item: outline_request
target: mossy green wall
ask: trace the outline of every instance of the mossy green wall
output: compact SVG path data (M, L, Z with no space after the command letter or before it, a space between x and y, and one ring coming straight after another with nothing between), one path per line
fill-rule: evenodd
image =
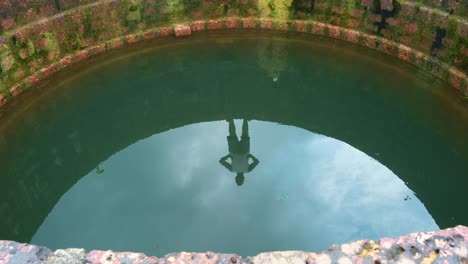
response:
M122 36L156 27L200 19L213 19L225 17L246 17L313 20L356 30L378 36L377 41L388 39L401 43L427 54L431 54L436 59L458 68L463 72L468 72L468 23L462 18L412 2L385 0L109 0L80 6L46 19L42 19L11 31L4 32L0 38L0 93L42 68L59 60L64 56L116 37ZM70 0L68 7L73 7L77 5Z

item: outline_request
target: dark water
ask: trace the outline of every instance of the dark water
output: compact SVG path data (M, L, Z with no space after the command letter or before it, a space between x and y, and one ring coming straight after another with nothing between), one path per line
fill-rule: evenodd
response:
M77 247L138 251L160 256L173 251L200 251L235 252L245 256L273 250L323 250L332 244L367 238L374 239L468 223L468 213L463 206L468 200L468 106L449 87L421 71L390 57L356 46L332 40L294 35L266 35L259 32L245 33L198 34L189 39L157 41L104 56L89 64L76 67L43 84L42 88L21 97L0 117L0 238L29 242L55 248ZM243 120L249 120L244 131L244 141L228 140L230 118L234 120L236 135L241 140ZM233 159L228 158L230 144Z

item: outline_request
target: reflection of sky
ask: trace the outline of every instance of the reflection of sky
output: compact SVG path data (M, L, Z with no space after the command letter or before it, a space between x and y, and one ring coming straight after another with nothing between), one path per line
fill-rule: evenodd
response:
M297 128L273 123L250 121L251 151L261 162L256 169L247 175L243 187L238 187L234 181L235 175L220 165L217 161L227 153L227 122L219 121L189 125L159 134L133 144L101 164L102 175L92 171L64 195L34 236L32 242L54 248L71 247L141 251L154 256L176 251L203 251L234 252L244 255L253 255L262 251L294 249L320 251L333 244L366 238L376 239L383 236L396 236L411 232L439 229L422 204L396 175L373 159L343 142ZM239 135L241 122L237 121L237 128ZM404 201L407 194L413 199Z

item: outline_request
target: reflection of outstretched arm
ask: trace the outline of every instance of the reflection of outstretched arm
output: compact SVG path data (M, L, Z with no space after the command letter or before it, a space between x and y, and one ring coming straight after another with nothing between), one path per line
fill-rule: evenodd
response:
M230 171L232 171L232 167L231 164L228 163L227 160L230 156L230 154L225 155L227 156L222 157L219 161L220 164L224 166L224 167Z
M248 172L252 171L259 163L259 160L255 157L252 155L250 153L248 157L252 158L253 162L253 163L250 164L248 168Z

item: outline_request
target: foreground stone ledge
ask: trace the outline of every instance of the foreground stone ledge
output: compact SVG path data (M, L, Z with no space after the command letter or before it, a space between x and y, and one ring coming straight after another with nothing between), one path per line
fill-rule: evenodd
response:
M363 240L341 245L333 245L328 249L320 253L296 251L270 252L259 254L253 257L241 257L235 254L220 254L211 252L201 253L191 253L185 252L169 254L161 258L147 256L142 253L93 250L87 253L84 249L61 249L54 251L44 247L8 241L0 241L0 264L33 263L62 264L101 263L156 264L183 263L187 264L194 263L224 263L228 264L259 263L269 263L273 264L288 263L294 264L298 263L322 263L326 264L335 263L341 264L356 263L379 263L383 264L390 263L422 263L426 264L435 263L459 263L468 264L468 227L462 226L455 227L435 232L419 232L395 238L383 238L376 242L372 240Z

